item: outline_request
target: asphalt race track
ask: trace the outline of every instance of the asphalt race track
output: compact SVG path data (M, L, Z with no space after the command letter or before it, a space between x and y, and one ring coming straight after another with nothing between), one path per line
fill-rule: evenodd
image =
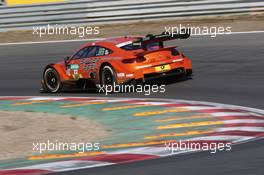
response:
M198 175L202 174L211 175L248 175L252 174L257 175L263 175L264 170L263 165L263 156L264 158L263 148L264 140L262 140L232 147L233 151L231 152L225 152L213 155L207 152L203 152L192 154L182 155L163 158L139 162L128 164L122 164L110 166L101 167L90 169L69 172L55 173L51 175L55 175L112 175L156 175Z
M264 109L263 97L264 95L264 73L263 69L264 65L264 52L263 48L264 42L264 33L257 34L242 34L219 36L212 38L208 36L198 37L192 37L192 39L175 41L173 44L178 46L188 56L193 59L194 73L194 78L191 80L173 84L166 86L166 94L153 94L148 97L182 99L206 101L223 103L253 107ZM0 95L52 95L50 94L39 94L40 82L42 75L42 71L47 64L61 60L66 56L72 54L83 43L75 42L70 43L59 43L37 44L24 45L0 46L0 58L1 62L0 67ZM76 92L77 93L66 93L57 95L78 96L105 96L105 94ZM147 98L142 94L126 94L115 94L111 96L128 97L140 97Z
M261 33L257 34L240 34L220 36L213 38L207 36L197 37L187 40L174 41L172 44L177 45L188 56L193 59L194 73L194 79L180 82L167 85L165 94L153 94L149 96L145 96L142 94L114 94L110 96L127 97L142 97L184 99L190 100L216 102L264 109L264 34ZM114 175L118 174L129 175L164 174L168 175L173 174L212 174L219 175L225 174L240 175L257 174L262 175L264 171L263 163L264 159L264 141L260 140L255 142L234 146L232 152L228 152L212 155L206 152L188 155L184 155L128 164L82 170L75 172L62 173L62 174L95 175ZM69 43L60 43L38 44L20 45L0 46L0 95L8 96L25 95L29 96L34 95L46 95L51 96L51 94L40 94L39 91L42 71L46 64L61 60L66 56L70 55L84 42L71 42ZM105 95L92 92L68 92L54 95L63 96L105 96Z

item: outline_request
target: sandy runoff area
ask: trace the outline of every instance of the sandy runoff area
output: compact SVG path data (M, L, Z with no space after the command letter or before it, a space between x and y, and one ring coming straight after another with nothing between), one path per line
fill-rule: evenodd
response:
M47 142L47 140L53 141L64 142L71 143L69 142L78 143L91 143L103 138L108 135L108 131L100 124L95 121L90 120L86 118L55 114L36 112L18 112L0 111L0 160L10 159L23 157L32 155L36 155L36 151L33 151L33 143L42 142Z

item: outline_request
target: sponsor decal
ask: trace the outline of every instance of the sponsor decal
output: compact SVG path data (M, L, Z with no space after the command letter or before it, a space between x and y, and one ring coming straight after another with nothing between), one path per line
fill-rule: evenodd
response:
M163 65L155 67L156 72L160 72L169 71L171 69L170 65Z
M68 69L67 68L66 73L69 77L71 75L71 71L72 70Z
M135 75L133 74L126 74L126 77L133 77Z
M79 70L79 65L77 64L71 64L70 67L70 69L75 70Z
M74 75L78 75L78 70L74 70Z
M125 73L117 73L117 77L124 77L125 75Z

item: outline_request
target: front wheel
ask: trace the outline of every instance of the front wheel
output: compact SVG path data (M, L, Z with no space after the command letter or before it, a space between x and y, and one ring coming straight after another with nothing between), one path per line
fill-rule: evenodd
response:
M49 68L45 70L43 79L44 81L44 85L47 91L53 93L61 92L59 91L62 89L62 85L59 74L58 73L54 68Z

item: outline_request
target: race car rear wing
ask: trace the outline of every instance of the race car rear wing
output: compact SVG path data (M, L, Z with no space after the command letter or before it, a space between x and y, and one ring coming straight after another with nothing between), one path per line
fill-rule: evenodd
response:
M157 42L162 43L162 42L177 39L186 39L190 37L190 31L188 30L182 30L180 33L176 34L174 33L172 34L164 32L161 34L155 35L149 34L142 38L140 38L136 40L131 44L135 45L141 45L144 50L147 50L147 45Z

